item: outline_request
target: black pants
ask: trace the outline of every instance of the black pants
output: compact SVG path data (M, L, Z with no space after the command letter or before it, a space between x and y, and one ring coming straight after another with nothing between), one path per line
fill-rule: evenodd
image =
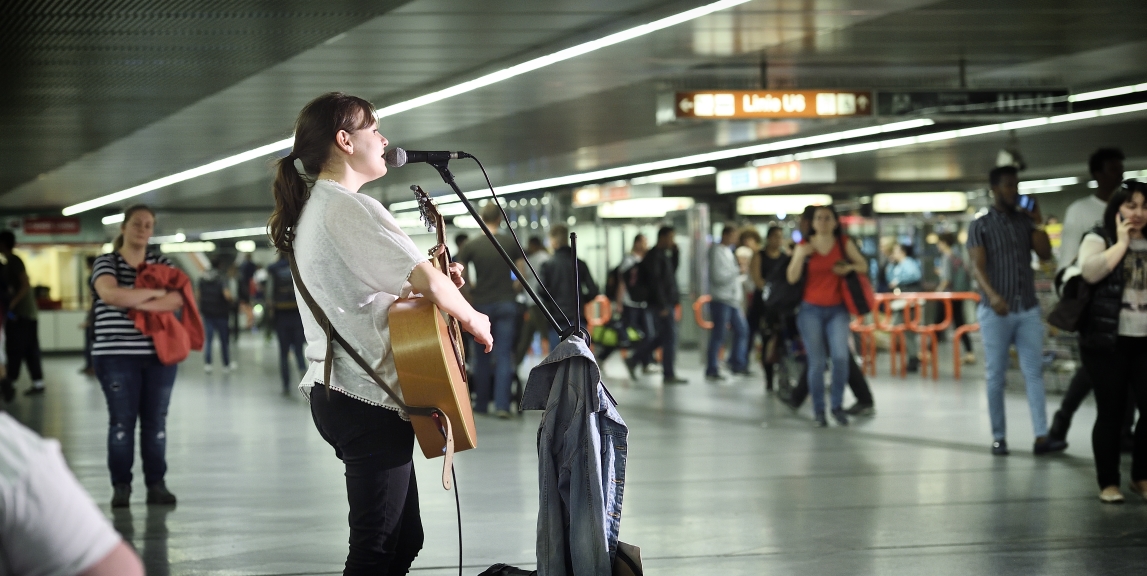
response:
M850 354L848 385L859 405L874 406L874 400L866 378L857 362L855 355ZM802 375L796 387L794 387L790 395L790 403L795 406L800 406L808 395L807 369Z
M343 575L406 575L423 544L424 536L420 515L416 479L412 461L414 434L410 423L402 420L396 411L364 403L333 390L316 385L310 395L312 417L321 436L335 448L336 455L344 462L349 507L350 545Z
M964 301L958 300L952 301L952 315L951 328L954 330L966 324ZM968 333L964 333L961 337L961 341L967 354L973 352L972 342ZM942 302L937 302L938 312L937 317L942 319L945 314L945 309Z
M676 322L673 308L659 309L651 306L646 311L651 317L655 335L651 338L647 337L633 351L633 355L627 360L635 365L644 359L652 358L653 351L660 348L662 352L663 378L671 379L675 377L675 357L677 340L676 329Z
M1061 401L1061 405L1053 420L1051 432L1057 437L1061 438L1065 437L1070 427L1073 416L1087 396L1093 391L1092 381L1085 366L1081 366L1074 375ZM1133 433L1132 428L1135 421L1136 404L1133 397L1133 392L1129 389L1123 428L1123 436L1130 437Z
M40 345L38 339L38 320L17 317L5 320L7 365L7 380L14 383L19 377L21 364L26 362L33 382L43 380Z
M274 327L279 345L279 359L281 380L284 391L289 390L291 385L289 355L290 351L294 351L296 362L301 378L307 367L304 351L306 346L306 340L300 313L297 309L275 310Z
M1093 381L1097 407L1097 416L1092 435L1092 442L1099 487L1118 486L1120 481L1120 448L1129 389L1141 413L1147 408L1147 338L1138 338L1119 336L1115 348L1082 348L1081 353L1084 366ZM1147 424L1141 419L1136 427L1132 463L1132 481L1147 480Z

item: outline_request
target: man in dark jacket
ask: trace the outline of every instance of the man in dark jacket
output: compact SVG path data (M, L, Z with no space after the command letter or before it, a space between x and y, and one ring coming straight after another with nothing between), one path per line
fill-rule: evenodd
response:
M549 237L554 252L550 258L543 263L539 272L542 282L553 297L557 304L557 310L552 302L545 302L554 317L561 323L563 315L572 323L579 322L585 327L584 305L601 293L590 274L587 264L579 258L577 262L578 278L575 283L573 268L573 255L569 243L569 230L565 225L557 224L550 228ZM550 329L550 345L552 351L559 342L558 334ZM580 291L580 306L578 293Z
M679 261L679 252L675 243L675 229L666 226L659 229L655 247L648 252L639 266L639 282L648 287L647 309L653 320L655 335L643 341L626 361L626 366L632 379L636 379L637 359L651 354L654 349L662 348L663 380L664 384L688 384L687 380L676 377L674 367L676 347L676 329L675 308L680 302L680 294L676 279L676 272Z

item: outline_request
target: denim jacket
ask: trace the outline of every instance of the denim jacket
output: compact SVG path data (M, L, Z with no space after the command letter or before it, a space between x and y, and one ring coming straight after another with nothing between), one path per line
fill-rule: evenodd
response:
M539 576L610 576L617 544L624 488L628 430L616 409L616 404L601 383L599 369L589 349L578 336L572 336L557 346L545 360L531 371L522 398L522 410L545 410L538 433L540 507L538 521L537 551Z

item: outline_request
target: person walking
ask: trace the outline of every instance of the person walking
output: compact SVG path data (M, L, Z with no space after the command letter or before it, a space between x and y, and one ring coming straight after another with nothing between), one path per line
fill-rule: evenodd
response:
M13 231L0 231L0 252L6 263L2 269L5 279L0 286L7 286L8 292L7 317L4 322L7 362L5 375L0 381L0 393L6 402L11 402L15 395L14 383L19 378L21 365L26 363L32 382L31 387L25 391L25 395L39 395L45 391L43 376L41 352L38 333L38 309L24 262L14 251L16 240Z
M652 338L654 333L651 319L646 311L645 288L639 285L639 264L648 251L647 241L644 234L636 234L632 243L631 251L625 254L622 260L610 275L615 276L616 292L606 295L615 303L619 303L621 307L620 316L622 328L626 330L635 329L645 338ZM635 359L637 364L647 374L658 368L653 362L652 354ZM617 348L605 346L594 349L599 364L603 364ZM630 354L636 353L639 342L630 342ZM641 291L640 295L634 291Z
M647 288L647 312L652 317L655 335L645 338L625 363L631 379L636 379L636 368L642 359L651 357L653 351L660 348L662 352L663 383L669 385L688 384L688 380L678 377L675 372L676 330L675 308L680 302L680 293L675 274L679 263L679 251L675 242L675 230L669 226L663 226L658 231L656 245L645 256L639 265L637 281Z
M993 439L991 450L994 455L1008 455L1004 393L1010 346L1014 344L1024 378L1035 440L1032 451L1038 455L1062 451L1067 447L1066 442L1048 437L1045 394L1042 372L1042 357L1044 326L1034 288L1034 278L1030 255L1033 250L1042 261L1051 258L1050 240L1041 225L1042 217L1037 203L1030 211L1018 207L1018 171L1013 165L994 168L988 175L994 202L986 214L974 220L968 227L967 249L973 264L973 273L981 289L981 301L976 308L985 350L987 396Z
M513 274L489 238L482 236L468 240L455 258L469 270L470 278L469 300L476 310L490 318L494 343L492 352L478 350L473 359L474 378L473 387L476 393L475 413L488 414L491 395L494 401L496 416L503 419L510 418L511 387L516 365L514 361L515 339L518 311ZM513 260L523 259L524 255L513 238L506 234L497 234L503 218L497 203L489 202L481 208L480 216Z
M912 255L912 247L904 244L896 244L891 247L889 255L889 260L885 268L885 277L890 291L898 294L904 292L910 293L921 290L922 271L918 262ZM919 371L919 361L918 338L915 332L906 328L904 332L907 358L907 371L913 373ZM889 305L896 313L896 317L899 324L906 324L906 309L910 306L915 306L915 302L910 303L905 300L895 300Z
M524 309L524 314L515 349L514 360L515 367L520 366L533 342L535 335L539 335L543 338L548 338L550 327L543 313L526 293L518 293L518 301ZM529 269L535 271L540 275L543 264L552 257L539 236L532 236L528 239L525 259L529 266L519 268L526 277L526 281L536 294L542 294L541 286Z
M1120 452L1122 432L1129 395L1142 413L1147 407L1147 243L1142 230L1147 222L1147 184L1133 182L1111 195L1100 225L1083 237L1078 253L1083 280L1094 285L1086 322L1080 333L1081 354L1084 365L1094 384L1097 414L1092 433L1092 443L1101 501L1105 503L1123 502L1123 496L1120 490ZM1141 418L1134 432L1130 490L1147 499L1147 425Z
M225 371L229 371L235 367L231 362L230 353L230 329L229 316L235 301L235 282L231 280L220 271L222 262L220 256L214 256L211 260L211 267L197 282L200 313L203 319L205 331L204 356L204 371L208 373L212 372L212 358L213 338L219 336L222 361L221 367Z
M939 280L936 292L966 292L972 289L965 261L956 251L959 244L955 233L946 232L939 235L937 246L941 254L940 262L936 269ZM964 301L960 300L953 300L951 326L955 330L966 324ZM972 364L976 361L969 333L965 333L960 337L965 350L964 364ZM941 305L940 310L944 310L942 303L937 303Z
M291 380L289 354L294 351L297 366L301 376L307 368L304 352L306 340L288 257L285 253L280 253L278 260L267 267L268 279L270 285L267 291L267 306L279 344L279 365L283 395L289 394Z
M413 461L414 430L396 402L377 382L401 394L389 322L390 307L400 296L416 292L459 321L461 328L475 335L476 343L489 351L492 345L489 320L470 306L456 288L464 283L461 264L450 264L446 274L437 270L378 199L360 192L362 186L388 173L383 155L388 142L379 132L374 107L362 98L332 92L315 98L303 108L295 124L292 150L277 162L273 187L275 207L268 224L272 243L279 251L292 254L301 285L345 343L363 357L369 370L347 356L341 345L331 343L311 308L301 310L310 364L298 387L308 400L315 427L345 466L346 497L340 506L349 506L349 547L343 575L406 574L425 542ZM307 494L326 505L339 505L327 494ZM315 533L311 540L323 540L330 533ZM338 352L327 362L328 345Z
M764 247L755 254L749 264L749 273L755 288L748 309L748 322L750 330L750 347L752 346L754 334L760 334L762 342L761 360L766 382L766 391L773 391L777 364L779 360L778 339L781 329L781 312L768 310L764 303L763 293L767 280L778 266L787 266L787 261L790 256L783 251L784 234L780 226L769 226L766 234Z
M724 341L726 327L732 327L733 338L728 360L729 368L734 374L747 375L748 337L748 325L741 307L744 299L741 281L741 270L733 251L738 229L727 224L722 231L720 242L712 244L709 250L710 314L713 325L710 334L705 377L708 382L718 382L726 379L718 370L718 354Z
M1112 195L1120 189L1123 179L1125 157L1121 150L1114 148L1101 148L1089 157L1089 170L1097 185L1094 193L1073 202L1067 209L1061 234L1060 257L1057 267L1057 274L1074 263L1084 235L1102 223L1103 214ZM1077 369L1062 397L1060 406L1053 416L1048 436L1064 441L1070 429L1073 416L1092 389L1092 382L1084 365ZM1134 403L1129 401L1123 436L1125 448L1130 447L1132 440L1131 426L1134 420Z
M797 318L797 324L805 349L808 362L807 375L809 390L812 396L816 426L826 427L824 373L828 358L832 359L831 413L838 425L848 426L848 418L843 406L843 393L848 376L850 359L849 344L849 313L844 303L842 289L843 277L849 273L867 274L867 263L857 247L842 233L835 207L829 206L816 206L813 216L810 236L802 240L795 250L786 272L788 282L795 285L804 277L804 291Z
M146 251L156 223L154 212L146 205L136 205L125 210L120 235L113 244L113 252L99 256L94 263L90 283L95 294L95 339L92 352L93 363L108 406L108 465L114 492L111 507L129 507L132 488L136 421L140 422L140 454L143 465L148 504L175 505L176 497L165 486L166 462L166 418L177 372L177 364L165 365L159 361L153 339L138 330L128 314L129 310L152 312L176 311L184 306L183 296L177 291L135 288L136 275L144 265L175 266L166 256Z
M587 264L579 258L577 262L577 278L575 282L573 255L569 242L569 230L565 225L557 224L551 227L549 233L550 244L554 249L554 253L542 266L540 272L541 279L553 298L555 302L544 301L553 316L561 323L563 316L571 322L586 326L584 311L584 305L599 295L599 289L590 274ZM551 328L548 331L551 351L561 342L558 333Z

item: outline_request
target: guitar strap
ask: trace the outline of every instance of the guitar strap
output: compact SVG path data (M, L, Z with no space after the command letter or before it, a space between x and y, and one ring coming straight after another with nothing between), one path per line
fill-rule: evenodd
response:
M454 455L454 442L450 420L443 411L436 407L427 407L409 406L382 380L362 357L334 328L329 319L311 295L302 280L293 253L289 251L288 258L294 282L307 305L326 336L326 349L324 361L324 383L328 397L330 392L330 381L333 362L333 346L336 341L344 350L404 412L411 416L420 416L434 419L445 439L442 480L443 488L450 491L452 484L451 477L452 463Z

